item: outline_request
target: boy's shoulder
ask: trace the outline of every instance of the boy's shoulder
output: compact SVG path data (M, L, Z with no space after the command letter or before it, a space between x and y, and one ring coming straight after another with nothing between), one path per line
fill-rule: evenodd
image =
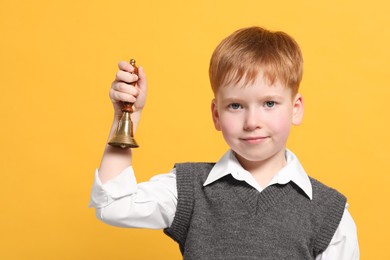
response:
M309 179L311 183L313 191L313 199L315 195L318 195L333 194L344 197L345 199L345 196L337 190L329 186L314 178L310 176L309 175Z
M179 163L175 163L175 168L180 167L196 167L196 168L200 167L204 168L203 167L211 166L211 167L215 165L215 162L177 162Z
M186 177L185 177L181 174L177 175L177 179L183 177L188 179L189 178L197 178L205 181L212 168L213 168L216 163L214 162L185 162L183 163L176 163L174 167L175 168L177 173L185 173Z
M347 199L343 194L334 188L330 187L314 178L309 176L310 181L312 185L312 201L316 204L322 207L327 208L331 208L335 210L333 213L339 217L343 214Z
M178 171L197 174L208 174L212 168L213 168L216 163L214 162L183 162L181 163L176 163L174 166L177 172Z

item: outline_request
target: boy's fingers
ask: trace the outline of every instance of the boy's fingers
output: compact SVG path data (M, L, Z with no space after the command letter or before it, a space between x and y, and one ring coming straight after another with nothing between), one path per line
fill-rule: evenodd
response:
M111 101L112 100L117 102L119 101L126 102L130 102L134 103L136 101L136 97L127 93L116 91L112 89L111 89L109 94L110 94Z
M120 61L118 64L118 68L121 70L129 72L133 72L134 70L134 68L128 63L130 62L124 61Z
M114 80L129 83L136 82L138 80L138 76L134 74L127 72L128 71L119 70L116 74L116 79Z
M138 96L139 94L139 89L129 84L128 84L121 82L113 82L112 87L113 90L115 91L124 93L129 94L134 96Z
M138 76L132 73L135 69L128 63L130 62L122 61L118 63L119 70L116 75L116 78L112 85L112 90L132 95L134 97L140 96L145 97L147 90L147 81L145 72L142 66L138 67ZM138 82L136 83L137 88L130 88L130 91L126 85L130 85L134 82ZM126 84L122 86L120 83ZM140 101L142 104L142 97Z

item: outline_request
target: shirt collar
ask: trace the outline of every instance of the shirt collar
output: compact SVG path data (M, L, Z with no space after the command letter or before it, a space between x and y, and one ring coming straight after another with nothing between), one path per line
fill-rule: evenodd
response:
M286 158L287 164L278 172L277 172L269 184L269 185L276 184L286 184L291 181L295 183L311 200L312 198L312 188L310 180L308 176L295 154L290 151L291 150L286 149ZM225 176L230 174L237 179L235 176L248 173L240 164L236 158L233 151L230 150L225 153L212 169L203 185L206 186L220 179ZM254 184L249 181L245 180L249 185L254 186Z

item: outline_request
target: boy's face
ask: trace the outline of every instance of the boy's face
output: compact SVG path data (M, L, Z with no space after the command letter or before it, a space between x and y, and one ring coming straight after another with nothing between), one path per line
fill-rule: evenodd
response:
M301 122L303 114L303 97L299 94L292 97L291 89L282 85L278 80L271 87L260 73L253 84L244 87L238 86L223 86L219 88L212 103L212 112L215 128L222 132L225 140L232 150L235 152L238 159L244 168L248 168L252 163L263 163L270 161L277 163L284 163L285 158L284 154L287 140L290 130L292 124L299 125Z

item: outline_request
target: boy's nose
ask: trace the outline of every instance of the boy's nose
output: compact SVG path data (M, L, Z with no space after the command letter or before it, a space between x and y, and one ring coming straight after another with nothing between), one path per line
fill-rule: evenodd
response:
M260 116L259 112L253 111L248 111L248 112L245 119L244 126L244 130L249 131L251 131L257 129L257 128L261 128L260 117Z

